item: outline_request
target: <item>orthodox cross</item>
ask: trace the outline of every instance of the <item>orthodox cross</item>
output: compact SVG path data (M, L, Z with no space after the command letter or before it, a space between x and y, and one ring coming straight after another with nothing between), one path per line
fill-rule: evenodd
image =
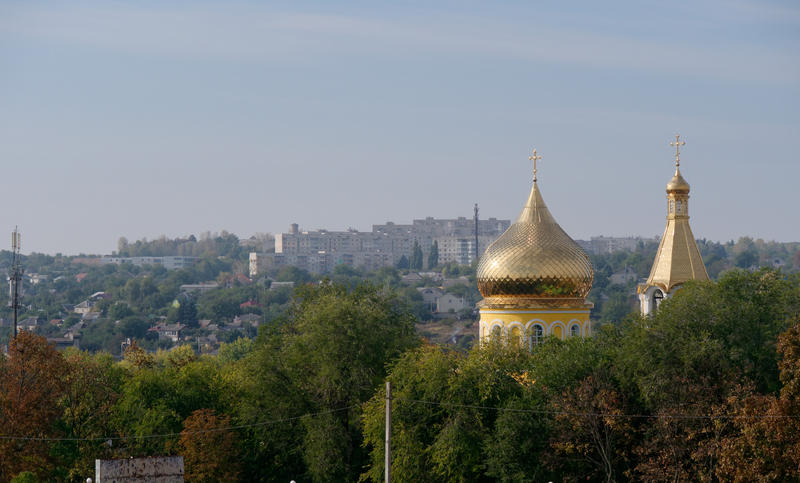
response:
M530 158L528 159L533 161L533 181L536 182L537 180L537 160L542 159L542 156L538 155L536 149L533 149L532 154L528 157Z
M670 142L670 146L671 146L675 147L676 151L676 167L679 167L680 164L679 153L680 146L684 146L686 144L685 141L680 141L679 139L680 135L676 133L675 137L675 141Z

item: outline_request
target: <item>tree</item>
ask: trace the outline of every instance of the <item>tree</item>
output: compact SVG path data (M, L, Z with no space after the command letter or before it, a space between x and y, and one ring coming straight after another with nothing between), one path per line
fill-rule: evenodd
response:
M720 460L716 471L721 481L748 481L758 474L761 481L788 481L797 478L797 469L800 465L800 423L796 417L800 408L800 325L795 325L780 336L778 350L782 357L779 364L782 386L779 396L754 394L751 388L744 388L741 395L737 394L729 398L725 407L727 413L735 415L732 419L720 421L720 424L727 424L734 431L720 443Z
M114 407L114 420L118 433L126 439L126 456L145 456L168 453L178 442L179 437L154 438L150 436L161 434L178 434L181 430L183 421L198 409L220 409L221 398L224 393L224 383L219 377L217 365L213 362L205 359L197 359L190 347L181 346L169 352L159 351L154 358L148 358L136 367L132 367L120 390L120 397ZM127 351L126 357L135 355L135 351Z
M402 255L398 261L396 265L397 268L403 270L401 269L406 269L410 268L410 263L408 258L404 255Z
M627 459L631 456L628 451L634 430L629 420L623 416L628 408L624 393L612 382L607 368L601 367L582 380L579 385L564 392L561 397L556 398L555 407L560 413L556 415L557 427L552 445L558 455L570 458L567 464L571 473L577 472L575 456L582 460L586 468L584 475L587 480L596 480L603 479L608 482L615 481L624 475Z
M242 379L248 389L239 410L243 421L294 418L309 413L317 414L264 428L256 427L248 440L259 442L257 447L251 447L253 465L244 476L248 479L287 479L304 474L316 481L356 481L365 461L359 417L361 404L369 398L385 378L387 363L420 342L414 328L414 319L392 293L366 284L353 289L328 282L317 287L300 287L282 324L263 331L252 354L241 361L246 369ZM265 468L256 462L265 460L283 462L282 468Z
M233 481L239 478L239 460L237 448L238 444L236 434L231 428L230 416L224 415L217 416L215 410L207 409L197 409L184 421L179 443L186 467L186 477L188 481L199 482Z
M388 378L392 384L393 403L392 426L392 473L398 481L485 481L492 477L504 481L548 481L556 476L545 465L549 444L552 409L547 406L547 396L573 383L575 377L583 377L597 363L598 357L592 354L592 341L576 340L565 342L549 341L533 353L526 348L494 343L474 348L467 354L429 345L407 352L392 368ZM385 394L382 385L365 406L362 418L366 444L370 451L370 462L361 478L377 482L383 479L383 421Z
M52 443L55 451L66 456L67 475L70 480L82 480L84 476L93 473L95 458L108 458L113 455L112 451L101 438L112 435L114 428L112 423L113 407L118 398L123 376L123 370L107 352L93 355L70 349L64 356L66 367L64 396L60 399L60 407L62 411L61 421L65 429L65 436L77 440Z
M128 254L127 252L129 243L127 238L123 236L118 239L118 244L117 255L120 256L127 256Z
M629 294L631 290L627 290L623 287L616 285L612 285L609 298L602 303L601 314L600 318L602 322L611 323L619 323L629 314L634 310L632 298Z
M0 365L0 424L3 434L19 439L0 439L0 480L7 481L23 470L36 471L39 477L45 477L54 464L49 443L38 438L59 436L55 424L61 413L58 403L65 390L65 365L62 357L44 338L23 330L9 344L8 356Z
M413 270L423 270L423 253L421 248L417 240L414 241L410 263L410 268Z
M438 252L438 241L434 240L429 253L427 267L429 270L435 268L438 264L439 253Z
M128 304L124 302L114 302L108 310L108 317L114 320L120 320L130 316L135 315Z
M150 323L140 317L133 316L127 317L119 321L117 325L118 331L124 336L139 339L143 339L145 338L150 327Z
M181 299L178 309L178 316L179 322L193 328L198 326L198 313L196 300L191 296L186 296Z
M748 268L755 265L758 261L758 256L757 252L753 249L748 249L737 254L734 259L734 262L737 267L744 268Z
M280 269L275 278L276 281L290 281L295 283L295 285L302 285L313 281L313 278L310 273L305 270L292 266L287 266Z
M127 347L123 355L124 361L134 368L139 369L146 369L151 368L155 365L154 357L143 349L137 345L136 341L134 340L131 345Z
M620 376L646 405L645 410L658 418L645 428L642 443L637 450L637 472L642 479L673 479L700 480L712 478L717 464L720 433L712 420L684 416L708 415L738 391L742 380L751 381L757 391L770 394L780 387L775 349L778 335L792 324L792 317L800 311L800 292L797 276L785 276L773 270L763 269L755 272L731 271L723 275L718 282L689 282L671 298L664 301L654 317L637 321L626 327L616 355Z

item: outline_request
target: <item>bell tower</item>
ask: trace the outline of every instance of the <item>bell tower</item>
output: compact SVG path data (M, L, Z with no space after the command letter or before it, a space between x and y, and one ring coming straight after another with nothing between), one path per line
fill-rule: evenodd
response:
M672 296L683 283L689 280L705 280L709 279L693 234L689 224L689 196L690 186L680 173L680 147L686 144L677 134L670 145L675 147L675 174L666 187L667 199L667 222L650 275L645 283L638 286L637 291L640 301L641 314L648 315L654 313L661 301Z

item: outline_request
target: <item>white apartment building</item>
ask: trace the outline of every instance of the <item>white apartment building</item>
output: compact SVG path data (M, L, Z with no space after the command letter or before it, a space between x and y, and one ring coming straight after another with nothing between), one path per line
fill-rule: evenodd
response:
M135 266L154 265L160 265L169 270L186 268L194 264L200 258L187 256L172 256L150 257L146 256L136 257L127 257L105 256L100 259L100 265L115 264L130 263Z
M381 225L373 225L371 232L362 232L352 229L341 231L318 230L314 231L301 231L297 224L292 224L288 233L275 234L275 253L252 253L250 260L250 275L254 276L265 269L284 266L294 266L318 273L328 272L337 265L344 264L372 270L384 266L394 265L404 256L410 260L415 242L421 247L426 262L434 239L438 245L440 263L455 262L463 264L473 263L475 256L475 220L463 217L452 219L436 219L429 217L424 219L413 220L412 224L396 224L391 222ZM511 221L491 218L487 220L478 220L478 249L481 254L488 245L509 227Z

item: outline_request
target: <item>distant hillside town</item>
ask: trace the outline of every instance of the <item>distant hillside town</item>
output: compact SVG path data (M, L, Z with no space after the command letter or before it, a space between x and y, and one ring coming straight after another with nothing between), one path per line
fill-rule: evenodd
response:
M421 262L433 258L439 263L452 262L463 265L470 265L483 250L510 226L510 220L500 220L493 218L483 220L461 217L454 219L427 218L413 220L411 224L396 224L392 222L373 226L371 232L361 232L354 229L343 231L331 231L324 229L309 231L301 230L297 224L292 224L288 233L275 234L273 251L255 252L250 253L250 275L254 276L266 270L287 266L292 266L316 273L328 273L338 265L346 265L372 270L385 266L396 266L400 268L423 268Z
M432 255L439 264L454 263L462 265L472 265L482 252L510 226L510 220L491 218L484 220L461 217L454 219L427 218L413 220L411 224L396 224L392 222L373 226L371 232L361 232L354 229L343 231L333 231L322 229L311 231L301 230L298 224L292 224L288 232L274 235L274 244L261 244L262 251L250 252L249 271L251 278L270 269L291 266L317 273L327 273L340 264L372 270L385 266L422 269L425 261L430 260ZM601 236L578 242L588 253L605 254L623 250L635 250L641 243L655 240L638 237L626 237L620 238Z

